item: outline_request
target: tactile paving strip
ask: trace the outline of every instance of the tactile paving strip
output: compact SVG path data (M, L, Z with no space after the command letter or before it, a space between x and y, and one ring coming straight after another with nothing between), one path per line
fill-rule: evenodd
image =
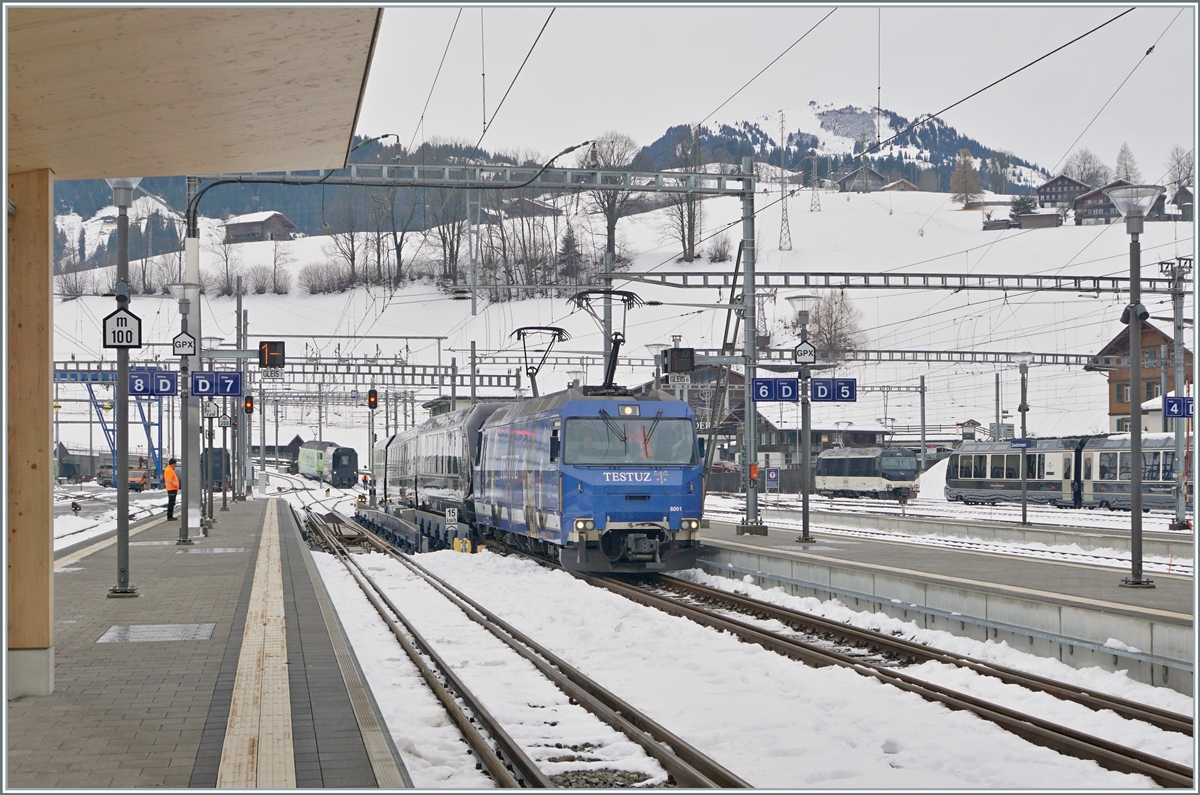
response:
M176 551L176 554L217 553L230 553L245 552L247 548L193 548L189 549L181 549Z
M216 623L200 624L125 625L113 626L95 642L141 642L195 640L208 640L212 638Z

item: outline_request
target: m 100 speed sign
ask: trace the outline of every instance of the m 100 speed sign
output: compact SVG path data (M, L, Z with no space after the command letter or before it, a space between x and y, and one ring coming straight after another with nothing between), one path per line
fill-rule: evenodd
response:
M141 319L125 309L119 309L104 318L103 323L103 348L142 348L141 333Z

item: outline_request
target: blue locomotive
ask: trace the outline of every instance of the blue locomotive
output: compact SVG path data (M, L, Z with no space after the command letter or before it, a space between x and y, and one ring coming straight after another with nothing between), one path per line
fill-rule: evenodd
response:
M694 567L702 509L702 455L689 405L663 392L623 395L591 395L572 389L537 398L511 403L482 403L434 417L413 429L389 438L375 449L376 472L383 472L384 513L392 517L406 512L425 537L423 548L434 549L449 545L464 525L475 543L489 538L557 561L569 570L600 572L640 572ZM364 518L376 525L396 523L363 511ZM460 525L447 522L447 512L458 517Z

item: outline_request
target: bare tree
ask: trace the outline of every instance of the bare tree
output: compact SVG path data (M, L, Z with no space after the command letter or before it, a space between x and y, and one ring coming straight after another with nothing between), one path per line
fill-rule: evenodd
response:
M214 261L215 271L211 272L208 285L220 296L233 296L236 288L236 278L241 268L241 261L240 250L236 248L236 244L229 242L226 236L223 225L213 229L210 233L207 248Z
M409 190L406 194L408 201L402 205L398 212L397 205L396 188L388 191L387 200L389 211L389 225L392 243L394 260L394 270L392 276L392 284L396 289L400 286L404 278L403 267L403 253L406 235L413 229L420 204L416 201L413 191Z
M618 171L629 169L640 149L633 139L621 133L610 131L598 138L589 150L579 158L579 167ZM616 230L618 220L632 213L637 204L633 191L609 190L588 191L595 212L604 218L606 226L606 253L615 264L617 247ZM616 185L618 177L614 175L604 181Z
M1113 174L1113 178L1124 180L1130 183L1136 184L1141 182L1142 175L1137 165L1133 155L1127 143L1123 142L1117 155L1116 164Z
M286 271L286 267L294 262L294 258L287 241L277 240L273 242L271 272L271 291L275 294L285 294L289 292L291 283L290 274Z
M387 244L388 237L387 224L389 209L385 194L380 195L368 190L368 219L370 227L367 243L368 257L373 259L375 268L374 283L386 285L390 280L390 257L391 253ZM368 267L364 267L364 275L368 284L372 282Z
M270 266L261 264L248 267L245 271L246 286L250 292L260 295L265 294L271 289L272 283L272 270Z
M1077 151L1068 158L1061 173L1092 187L1100 187L1111 181L1112 171L1094 154L1085 148Z
M62 296L64 300L81 296L88 293L92 288L93 284L92 275L88 270L69 270L55 276L56 292Z
M861 348L865 342L865 335L861 328L862 312L856 308L847 296L844 290L831 290L820 295L815 307L811 312L808 327L808 340L820 351L855 350Z
M1185 149L1177 144L1172 146L1166 162L1170 184L1176 188L1183 187L1191 187L1194 183L1194 158L1193 151Z
M715 236L710 244L708 257L710 261L715 263L728 261L730 258L730 239L727 231L723 231Z
M664 231L669 238L680 241L682 253L681 258L683 262L692 262L697 258L696 249L696 242L703 219L703 210L698 195L691 193L685 194L669 194L664 223ZM689 132L675 142L675 154L679 162L687 163L684 170L690 172L701 171L702 161L700 141L697 128L689 128Z
M441 278L448 284L457 284L459 277L459 262L463 243L467 229L466 206L464 191L439 188L432 191L427 208L441 250Z
M362 256L363 241L358 237L363 228L358 192L350 189L341 193L335 201L331 212L332 220L332 230L329 236L329 242L325 247L325 252L330 258L344 266L348 273L351 286L357 284L361 278L358 269Z

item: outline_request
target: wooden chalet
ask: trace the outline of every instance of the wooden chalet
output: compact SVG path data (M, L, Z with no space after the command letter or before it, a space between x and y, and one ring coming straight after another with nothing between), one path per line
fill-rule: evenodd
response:
M1060 175L1045 182L1037 188L1039 207L1056 207L1063 203L1070 205L1080 196L1092 190L1091 186L1065 175Z
M297 228L283 213L275 211L265 211L228 218L224 224L225 234L224 243L235 243L268 241L273 240L284 241L293 240L291 231Z
M1162 371L1166 369L1168 392L1172 389L1174 382L1174 373L1172 349L1173 341L1171 335L1148 322L1142 321L1141 341L1143 353L1143 364L1141 372L1142 394L1136 398L1142 403L1161 396ZM1130 410L1130 371L1129 366L1111 369L1086 366L1085 370L1105 372L1109 383L1108 394L1110 425L1111 432L1129 432ZM1112 339L1098 352L1097 356L1129 356L1129 327L1123 327L1120 333ZM1185 380L1192 369L1193 353L1184 347ZM1164 361L1160 355L1164 344L1168 346L1168 358ZM1144 416L1143 420L1144 430L1155 430Z
M1073 207L1076 225L1105 225L1121 219L1120 212L1104 193L1105 189L1132 184L1125 180L1116 180L1104 186L1080 195L1073 201ZM1165 219L1165 195L1161 195L1146 216L1146 221L1158 221Z
M888 181L884 175L870 167L857 167L842 176L835 178L840 192L879 192Z

